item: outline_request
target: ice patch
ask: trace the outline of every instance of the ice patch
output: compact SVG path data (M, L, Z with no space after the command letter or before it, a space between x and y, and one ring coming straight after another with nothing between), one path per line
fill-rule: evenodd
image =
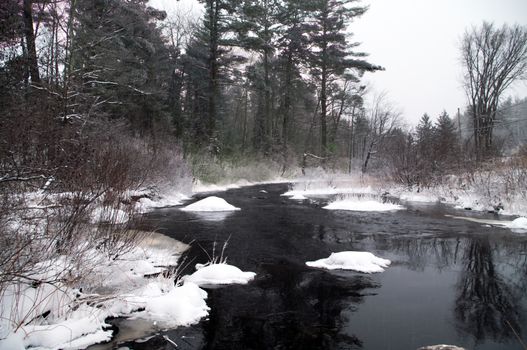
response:
M234 266L224 263L220 263L218 264L211 264L204 266L198 264L196 267L198 270L191 275L182 277L182 279L185 283L190 282L194 283L199 286L206 285L242 284L246 284L250 281L253 280L256 274L253 272L245 272Z
M240 209L228 203L223 199L215 196L211 196L201 200L182 208L182 210L186 211L209 212L232 211L240 210Z
M385 268L391 264L390 260L380 258L369 252L345 251L343 252L333 253L327 258L314 261L306 262L307 266L332 270L337 269L352 270L365 273L370 273L383 272Z
M500 220L492 220L475 218L467 217L454 216L450 215L445 215L446 217L450 217L455 219L459 219L482 224L487 225L501 226L502 227L508 228L516 232L527 232L527 217L520 217L512 221Z
M372 200L345 199L346 200L338 200L330 203L322 208L329 210L338 210L361 211L388 211L401 210L405 207L391 203L384 203Z

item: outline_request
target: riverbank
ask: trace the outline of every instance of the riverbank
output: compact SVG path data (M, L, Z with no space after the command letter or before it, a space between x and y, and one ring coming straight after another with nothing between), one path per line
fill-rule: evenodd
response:
M35 347L42 349L75 349L84 348L92 344L109 341L112 337L112 327L105 321L111 317L139 318L159 327L173 327L190 324L196 322L207 314L208 308L205 302L206 293L195 285L189 284L182 286L173 284L177 274L178 260L183 252L188 249L188 245L156 232L149 232L137 246L118 258L111 259L96 251L91 252L91 273L87 275L74 286L63 284L59 282L39 284L34 281L21 280L12 284L4 291L1 301L1 349L23 349ZM62 266L56 265L47 269L47 273L52 273Z

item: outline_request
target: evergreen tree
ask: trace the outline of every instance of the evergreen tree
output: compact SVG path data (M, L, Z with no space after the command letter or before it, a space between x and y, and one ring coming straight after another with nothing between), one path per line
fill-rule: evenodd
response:
M440 115L435 125L434 143L435 159L439 164L439 170L442 171L452 169L453 164L458 159L460 150L457 129L454 122L444 110Z
M222 62L222 57L229 52L225 49L225 45L231 44L225 34L232 32L232 14L236 9L237 1L221 0L199 0L205 6L205 12L202 29L199 38L205 42L208 51L206 68L208 73L207 82L208 86L207 89L206 130L206 135L209 139L209 143L215 144L216 122L219 117L220 86L220 78Z
M364 71L374 71L381 68L361 59L365 54L352 51L358 44L349 42L348 26L353 19L363 14L367 9L366 7L354 6L357 0L314 0L309 2L311 10L311 29L309 33L312 49L309 61L312 74L316 80L319 87L320 111L320 126L321 156L325 159L328 154L327 129L328 103L328 89L329 85L345 74L360 74Z
M98 112L111 118L126 118L131 122L133 129L141 133L146 130L152 130L156 122L166 122L166 93L170 77L168 61L169 55L160 31L154 21L164 19L166 14L146 6L146 0L123 1L119 0L78 0L74 11L75 23L72 53L72 59L76 82L80 85L84 100L85 113Z
M238 44L247 50L259 53L261 57L262 75L262 83L257 86L262 96L260 100L263 106L259 108L262 111L257 116L255 123L255 148L265 152L269 151L272 137L275 132L271 112L272 103L271 98L271 79L270 81L272 59L276 45L275 44L275 32L278 27L278 18L279 10L278 1L274 0L244 0L241 4L239 13L233 26L236 30L238 35Z
M417 142L416 142L418 162L418 169L422 183L426 183L431 180L430 178L434 171L435 167L434 135L435 129L428 114L425 113L421 118L416 129L416 136Z

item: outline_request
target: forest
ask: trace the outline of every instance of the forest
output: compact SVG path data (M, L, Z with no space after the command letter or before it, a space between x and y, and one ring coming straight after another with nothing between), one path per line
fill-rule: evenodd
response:
M493 210L510 209L510 203L527 203L527 97L511 98L506 93L510 85L527 78L527 27L514 24L499 26L488 21L467 29L458 48L467 102L456 114L422 115L416 127L408 123L388 93L378 93L363 80L369 74L384 74L383 62L373 62L353 38L353 25L369 8L358 0L199 0L204 12L199 19L185 12L170 15L149 5L147 0L1 0L0 5L0 217L0 297L15 283L71 285L85 277L87 256L94 249L114 260L131 250L145 233L132 230L134 223L121 224L138 214L137 202L171 192L190 193L193 185L235 182L242 179L253 182L294 177L342 174L355 175L365 182L385 183L418 192L442 186L458 190L475 189ZM65 253L76 259L68 266L52 274L42 261L55 261ZM28 322L27 315L16 321L18 327Z
M525 128L525 100L501 101L503 90L525 72L525 44L518 47L516 67L505 67L497 91L486 91L481 95L493 95L478 103L480 96L472 94L465 110L452 117L445 112L438 116L423 115L416 129L409 127L396 106L385 93L376 94L360 81L364 74L382 74L382 62L372 63L351 36L352 23L367 11L367 7L355 1L201 1L205 12L200 20L182 12L168 19L165 12L149 7L146 1L53 1L13 1L2 3L1 103L4 111L2 121L2 182L13 184L54 179L50 185L61 186L92 169L80 170L101 156L128 159L142 169L127 169L132 177L145 177L143 162L153 162L160 157L181 158L194 176L207 182L218 181L222 174L210 164L241 164L249 162L272 162L277 173L285 173L288 169L310 166L349 172L355 170L388 177L411 186L426 185L463 163L480 164L493 157L518 152L526 137L517 131ZM502 28L485 23L479 32L489 29L489 35L508 35L511 42L525 40L525 28L517 26ZM464 40L475 42L475 28L473 33L466 32ZM473 115L489 113L492 117L473 119ZM487 82L468 82L484 87ZM365 103L365 94L370 94L369 103ZM157 169L168 174L168 169Z

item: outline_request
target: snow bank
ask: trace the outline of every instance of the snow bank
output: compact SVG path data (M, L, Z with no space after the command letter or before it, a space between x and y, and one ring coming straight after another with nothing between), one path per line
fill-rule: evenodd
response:
M414 202L427 203L432 203L440 201L437 195L429 194L428 194L406 193L404 193L399 196L399 198L404 201Z
M190 282L200 286L205 285L240 284L246 284L254 278L256 274L253 272L245 272L234 266L224 263L217 263L219 264L199 265L201 264L196 265L197 271L188 276L184 276L182 280L186 283Z
M158 322L164 327L169 328L169 327L186 326L199 322L200 319L208 315L209 308L206 303L207 293L203 290L193 283L186 283L180 286L173 286L168 292L163 288L161 288L158 282L153 282L142 289L142 297L131 297L125 301L142 307L144 310L132 315L136 318L141 318L153 321Z
M300 196L309 197L326 196L330 195L343 194L356 194L360 195L367 194L375 194L375 192L370 186L364 187L335 187L329 186L325 187L310 189L312 188L300 189L296 189L285 192L280 196L291 197Z
M386 267L391 264L390 260L380 258L368 252L344 251L345 252L333 253L327 258L315 261L305 262L307 266L332 270L337 269L352 270L365 273L383 272Z
M391 211L404 209L404 207L402 206L390 203L383 203L379 201L369 200L345 199L343 200L338 200L328 204L322 209L333 210L338 210L361 211Z
M151 198L142 197L138 202L138 207L140 212L144 212L152 209L173 206L181 205L184 201L190 199L189 197L181 193L177 192L167 192L157 197Z
M185 211L208 212L233 211L240 210L240 208L233 206L228 203L223 199L215 196L211 196L201 200L200 200L181 209Z
M108 222L118 224L122 224L126 223L130 219L129 214L122 210L109 207L97 206L91 213L90 222L93 223L103 222Z
M29 281L19 281L8 286L0 297L0 349L23 349L27 348L52 349L77 349L110 339L112 335L104 321L108 317L140 317L152 321L159 321L168 327L192 324L208 314L208 308L205 302L206 292L191 284L175 287L173 278L147 278L147 275L158 274L165 270L167 266L175 266L180 255L188 246L165 236L153 233L134 249L114 260L96 250L89 253L92 272L90 277L78 282L85 292L62 285L59 281L53 284L43 283L35 286ZM35 280L44 280L63 268L65 258L50 262L41 262L48 265L47 275L34 275Z

